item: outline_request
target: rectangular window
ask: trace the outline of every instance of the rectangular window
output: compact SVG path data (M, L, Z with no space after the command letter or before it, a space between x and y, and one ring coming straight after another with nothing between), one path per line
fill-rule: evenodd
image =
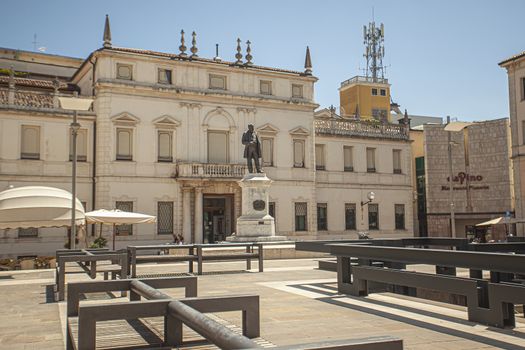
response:
M132 74L132 69L133 71L132 65L118 63L117 66L117 79L131 80L133 79Z
M226 132L218 131L208 131L208 163L228 163L228 135Z
M38 236L38 228L19 228L18 231L18 238L37 238Z
M353 165L353 147L351 146L343 146L344 162L344 171L351 172L355 171L354 170Z
M373 96L377 96L378 94L378 89L376 88L372 88L372 89L371 91Z
M396 174L400 174L402 173L401 164L401 150L398 150L394 149L393 152L393 173Z
M403 204L395 204L395 229L398 230L404 230L405 228L405 205Z
M158 71L158 83L163 84L172 84L172 72L171 70L159 68Z
M295 203L295 231L307 231L307 203L305 202L299 202Z
M356 204L352 203L345 203L345 229L348 230L355 230L356 228Z
M324 145L320 144L316 144L315 146L316 164L316 170L325 170L325 158Z
M226 76L210 74L209 77L209 88L211 89L226 90Z
M296 84L292 84L292 97L295 98L303 98L303 85Z
M32 159L36 160L40 159L40 126L34 126L22 125L22 130L21 139L22 143L21 146L21 159Z
M276 227L276 206L275 202L269 202L268 211L269 209L269 215L273 217L274 219L275 225Z
M525 77L521 78L521 99L522 101L525 100Z
M327 204L325 203L318 203L317 206L317 229L320 231L326 231L327 229Z
M116 132L117 134L117 150L116 159L119 160L132 161L132 140L133 130L128 128L117 128Z
M157 234L173 234L173 226L174 222L173 217L173 213L174 203L170 201L164 201L162 202L158 202L157 209Z
M366 148L366 154L367 168L367 172L373 173L376 172L375 159L375 148Z
M386 90L384 89L380 89L380 95L382 96L386 96Z
M170 131L166 131L158 130L158 162L173 162L172 149L172 139L173 133Z
M270 81L261 80L260 83L260 94L267 95L272 95L272 82Z
M305 141L303 140L293 140L294 161L294 167L304 168L305 166L304 162L305 156Z
M521 144L525 145L525 121L522 121L522 135L523 143Z
M77 147L76 151L77 155L77 161L82 162L86 162L87 160L87 130L85 129L79 129L77 135ZM70 138L69 143L70 147L69 160L72 161L73 159L73 140L72 142L73 137L71 131L70 134Z
M379 228L379 219L378 221L379 215L378 204L370 204L372 203L368 204L368 216L369 230L378 230Z
M121 225L116 225L114 234L118 236L128 236L133 234L133 225L129 224L125 224ZM122 211L129 212L133 212L133 202L131 201L117 201L115 207L120 210Z
M273 166L273 138L262 138L261 140L262 152L262 165L265 166Z

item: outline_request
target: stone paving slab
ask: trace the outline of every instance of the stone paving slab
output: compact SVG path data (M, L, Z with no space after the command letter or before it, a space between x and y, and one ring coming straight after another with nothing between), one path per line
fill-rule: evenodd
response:
M386 335L403 338L405 349L525 349L525 324L521 321L514 330L492 328L467 321L464 308L392 295L387 293L373 294L365 298L353 297L337 294L335 273L316 269L318 263L313 259L265 260L265 272L240 272L245 266L244 262L233 262L207 263L215 265L209 271L220 269L221 273L210 273L199 277L198 291L200 296L239 294L260 294L261 316L261 336L273 344L281 345ZM64 316L65 303L49 302L49 287L54 279L53 270L37 270L32 272L16 273L4 272L0 273L0 328L0 349L63 349ZM186 271L187 263L139 265L138 274L181 273ZM217 316L234 325L241 325L241 312L218 313ZM90 280L85 274L67 276L69 281ZM180 291L166 290L169 295L180 296ZM111 302L125 301L125 298L117 298Z

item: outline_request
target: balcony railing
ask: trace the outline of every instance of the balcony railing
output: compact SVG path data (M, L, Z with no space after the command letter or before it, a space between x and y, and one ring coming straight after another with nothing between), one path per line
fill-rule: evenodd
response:
M177 165L177 178L242 178L247 171L247 166L240 164L224 164L202 163L181 163Z
M319 119L314 121L315 129L316 134L321 135L347 136L380 138L384 139L405 140L409 139L408 129L404 125L385 123L380 123L355 120L348 121L334 120L325 120Z

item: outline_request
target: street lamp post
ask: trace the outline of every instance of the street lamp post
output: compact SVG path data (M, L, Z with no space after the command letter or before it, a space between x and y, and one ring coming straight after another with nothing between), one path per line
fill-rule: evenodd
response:
M81 125L77 122L77 114L79 110L88 111L93 101L92 99L80 98L77 97L76 91L74 97L59 97L60 103L63 109L73 110L73 120L70 125L72 148L72 193L71 216L70 250L75 248L76 232L76 187L77 165L77 136Z
M451 232L451 237L454 238L456 237L455 220L455 216L453 192L453 181L452 158L452 146L451 131L447 131L448 147L448 153L449 187L449 192L450 210ZM450 123L450 116L447 116L447 125L451 124Z
M459 132L461 131L473 123L466 122L458 122L460 121L451 122L450 116L447 116L447 123L444 129L447 132L448 148L449 188L450 211L451 231L451 237L456 238L455 216L454 197L453 186L452 153L452 148L453 144L452 137L452 132Z
M367 193L367 198L369 200L365 202L363 201L360 202L361 208L361 225L363 225L364 219L364 206L369 204L370 203L375 199L375 193L371 191ZM368 239L368 233L365 231L361 232L358 232L358 235L359 239Z

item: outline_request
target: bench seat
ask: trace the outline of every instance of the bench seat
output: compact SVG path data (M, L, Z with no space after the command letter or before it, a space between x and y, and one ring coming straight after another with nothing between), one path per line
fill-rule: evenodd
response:
M257 253L236 253L234 254L212 254L204 255L202 256L202 260L228 260L241 259L254 258L258 258L259 254Z
M139 255L137 256L136 257L136 261L139 262L166 262L187 261L197 261L197 256L195 255Z

